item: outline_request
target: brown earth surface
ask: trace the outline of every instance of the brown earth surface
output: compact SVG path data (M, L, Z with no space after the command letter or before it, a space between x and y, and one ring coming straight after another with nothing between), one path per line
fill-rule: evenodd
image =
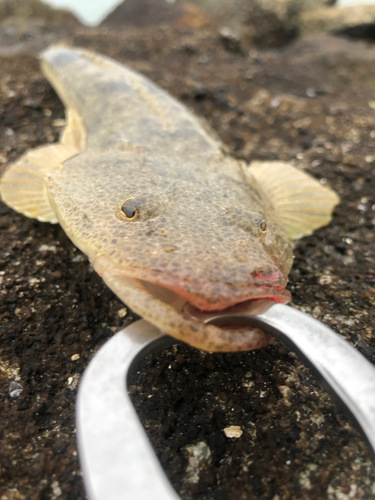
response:
M57 140L64 118L64 107L39 70L35 50L61 37L71 44L97 50L123 62L146 75L209 121L235 158L290 161L331 185L342 197L331 225L300 241L295 250L295 262L288 285L295 306L321 320L353 344L370 361L375 362L374 306L375 300L375 95L374 47L322 36L300 41L279 52L245 51L214 33L186 32L168 28L118 30L74 28L62 32L43 24L21 41L15 32L0 30L0 160L2 169L29 148ZM186 499L261 500L374 498L375 494L375 469L363 439L295 355L279 341L266 348L242 354L208 354L180 345L149 356L130 383L135 405L161 461L176 490ZM77 384L87 364L103 343L135 317L109 290L59 227L24 218L4 205L0 205L0 316L1 320L0 363L0 500L84 499L84 492L77 454L74 419ZM193 448L209 449L211 457L195 466L196 483L188 467ZM244 433L238 438L227 438L223 430L230 425L240 426ZM24 388L18 397L9 397L10 383L16 381Z

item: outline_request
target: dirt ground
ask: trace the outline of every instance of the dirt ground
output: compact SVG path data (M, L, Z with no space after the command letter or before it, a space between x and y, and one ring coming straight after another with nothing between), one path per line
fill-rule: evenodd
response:
M281 51L250 51L215 33L190 32L167 28L121 30L77 28L62 30L44 25L0 29L0 160L2 169L29 148L57 140L64 118L64 107L40 72L35 52L57 38L107 54L142 72L208 120L235 158L291 161L333 187L342 197L331 225L300 241L295 250L295 262L288 287L293 296L293 304L337 331L371 361L375 362L375 245L375 47L323 36L298 41ZM183 346L171 347L147 358L130 384L135 405L166 472L182 498L195 500L367 499L375 497L375 469L363 439L303 365L282 343L278 342L264 349L242 354L208 354ZM0 205L0 338L0 500L84 499L84 492L76 448L74 417L77 386L85 367L105 341L136 318L108 289L58 225L41 224ZM241 426L243 433L240 438L227 438L222 429L232 425ZM23 385L18 397L10 397L10 382ZM191 459L198 448L206 458L199 463Z

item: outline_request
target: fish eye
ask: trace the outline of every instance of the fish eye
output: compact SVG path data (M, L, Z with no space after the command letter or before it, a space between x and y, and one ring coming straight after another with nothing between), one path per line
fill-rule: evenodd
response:
M143 222L156 217L161 214L162 205L157 197L153 195L138 195L127 198L118 205L117 206L115 216L122 221L131 222Z
M262 220L259 226L260 229L262 233L266 233L267 229L267 224L265 220Z
M136 202L135 198L129 198L122 203L121 208L121 212L125 215L126 219L130 221L132 220L136 220L138 216L138 209L136 206Z

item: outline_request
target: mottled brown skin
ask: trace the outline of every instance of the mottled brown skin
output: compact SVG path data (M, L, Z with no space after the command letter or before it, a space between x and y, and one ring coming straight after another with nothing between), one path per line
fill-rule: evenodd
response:
M292 260L290 241L255 187L246 182L239 164L219 156L200 165L199 160L187 163L183 158L116 151L88 151L66 162L61 172L54 173L48 181L47 186L58 217L77 245L82 247L95 264L96 255L104 255L126 275L161 285L176 291L198 307L205 310L216 310L253 297L256 287L262 290L262 295L283 299L288 298L284 291ZM122 212L120 207L128 198L138 210L138 216L130 221ZM263 233L259 226L262 221L267 221L267 231ZM87 177L87 165L96 166Z
M75 120L70 122L61 141L67 148L74 144L70 157L58 165L53 164L45 177L44 193L47 205L52 207L50 221L57 219L74 243L88 255L95 268L112 290L136 312L166 332L195 346L212 351L246 350L268 344L273 338L257 330L223 329L206 325L188 314L184 304L188 302L203 311L221 310L253 298L266 298L287 303L291 296L285 289L293 258L290 240L272 202L244 164L227 157L221 152L221 146L186 108L145 78L110 60L83 50L56 47L47 50L42 56L42 68ZM5 200L7 176L2 187Z

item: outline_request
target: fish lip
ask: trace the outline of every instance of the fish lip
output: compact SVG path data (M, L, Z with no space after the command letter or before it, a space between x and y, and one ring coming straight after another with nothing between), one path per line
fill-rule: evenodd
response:
M147 271L145 277L133 276L136 278L172 291L185 299L194 306L203 311L219 311L248 300L263 299L273 300L277 302L287 303L292 299L289 291L285 290L286 280L284 280L280 272L275 273L271 276L265 278L262 274L261 279L257 279L259 275L252 277L253 281L247 285L241 287L233 285L229 283L206 281L192 281L188 280L168 274L157 274Z
M291 294L283 287L261 286L251 285L242 290L236 290L237 293L233 293L231 289L227 297L223 295L213 300L201 295L190 293L183 289L170 288L168 286L157 284L171 290L181 297L187 300L187 302L202 311L221 312L235 305L248 301L260 299L265 299L272 300L276 302L286 303L291 300Z
M228 283L205 281L191 281L171 274L152 271L140 268L124 268L102 255L97 262L100 261L100 268L111 268L111 273L115 274L120 280L122 275L124 279L132 278L146 285L150 284L172 292L177 296L184 299L193 306L202 311L222 311L230 307L249 300L263 299L267 299L282 303L288 303L291 299L291 293L285 289L286 280L280 271L275 272L271 275L266 276L259 273L252 277L253 281L245 286L239 287ZM153 291L152 294L158 299L157 292ZM97 269L100 275L100 270Z

